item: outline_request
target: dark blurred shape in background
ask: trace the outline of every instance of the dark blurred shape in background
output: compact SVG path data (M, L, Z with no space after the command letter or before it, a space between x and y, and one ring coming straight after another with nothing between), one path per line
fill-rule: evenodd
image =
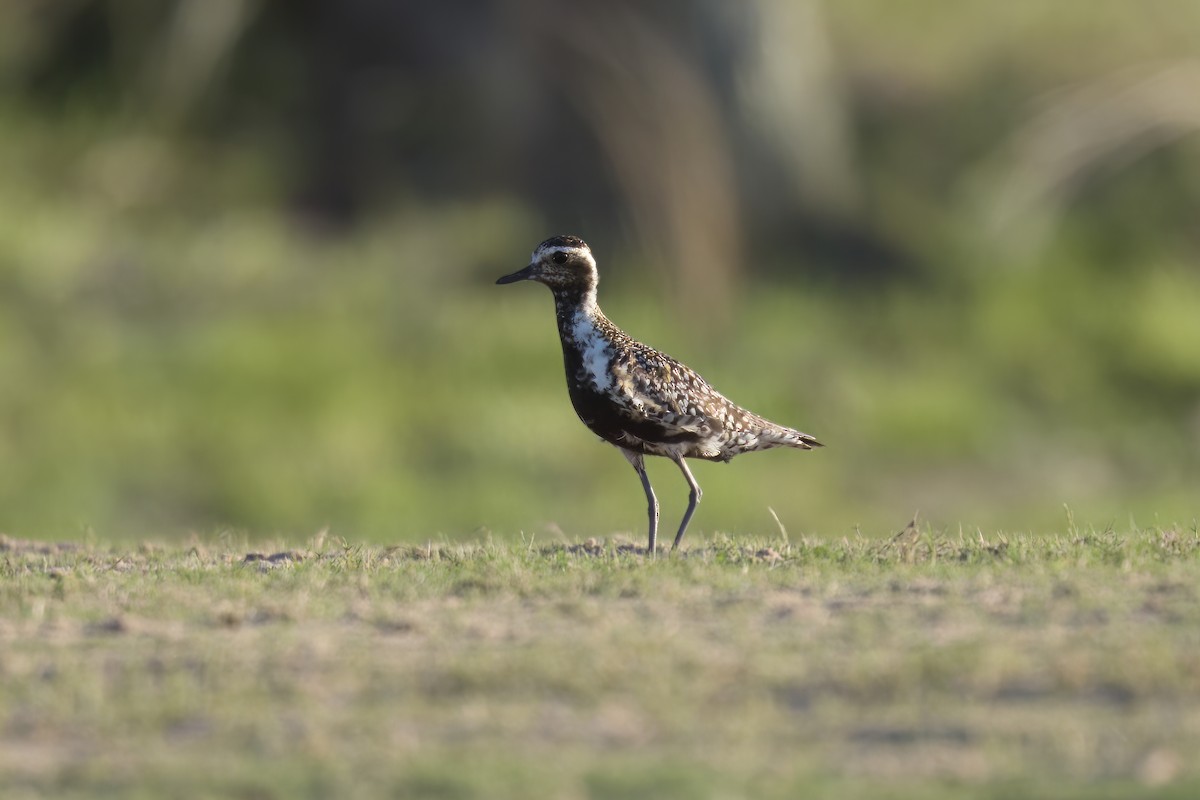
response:
M0 531L58 536L93 527L110 538L244 527L256 534L308 532L328 524L347 537L421 538L561 525L572 538L641 524L622 510L638 489L573 427L542 295L490 295L488 279L517 267L540 238L565 231L585 235L600 257L610 313L632 332L691 362L740 402L830 440L829 453L721 474L736 490L701 510L702 529L770 531L769 502L792 529L840 535L858 523L879 534L920 508L936 525L1052 526L1064 502L1095 524L1192 522L1200 444L1200 7L1188 0L1133 4L821 2L458 0L421 4L368 0L19 0L0 7L0 335Z

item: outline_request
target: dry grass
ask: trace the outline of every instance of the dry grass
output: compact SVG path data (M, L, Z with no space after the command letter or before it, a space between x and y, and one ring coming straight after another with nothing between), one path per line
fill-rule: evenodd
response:
M1200 780L1200 534L1159 530L1041 538L911 535L892 541L710 540L677 557L647 562L631 547L608 541L544 548L527 544L374 548L319 541L251 553L229 542L122 550L96 545L45 545L0 538L0 781L6 796L441 797L923 797L1028 793L1054 797L1195 796Z

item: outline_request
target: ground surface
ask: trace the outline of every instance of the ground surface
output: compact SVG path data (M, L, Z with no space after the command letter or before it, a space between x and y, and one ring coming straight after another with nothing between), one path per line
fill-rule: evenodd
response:
M1127 534L1071 532L1056 538L916 534L887 542L714 539L653 563L614 542L561 545L492 543L387 549L316 540L298 549L249 547L230 541L178 547L42 544L0 538L0 782L4 797L438 797L442 798L901 797L1197 797L1200 788L1200 537L1195 530L1151 530Z

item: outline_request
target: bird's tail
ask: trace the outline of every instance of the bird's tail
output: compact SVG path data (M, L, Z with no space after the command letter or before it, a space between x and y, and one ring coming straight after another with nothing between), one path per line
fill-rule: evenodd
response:
M784 446L807 450L825 446L809 434L781 426L777 426L764 431L759 438L773 446Z

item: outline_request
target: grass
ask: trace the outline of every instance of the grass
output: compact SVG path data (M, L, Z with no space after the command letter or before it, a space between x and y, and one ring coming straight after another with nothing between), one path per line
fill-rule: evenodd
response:
M902 797L1192 797L1200 787L1200 701L1200 532L1180 529L1090 532L1072 529L1059 536L943 534L913 530L894 540L696 539L683 554L648 561L620 538L579 544L499 543L363 546L319 537L303 545L248 546L232 540L132 547L0 539L0 781L7 797L434 797L438 798Z

